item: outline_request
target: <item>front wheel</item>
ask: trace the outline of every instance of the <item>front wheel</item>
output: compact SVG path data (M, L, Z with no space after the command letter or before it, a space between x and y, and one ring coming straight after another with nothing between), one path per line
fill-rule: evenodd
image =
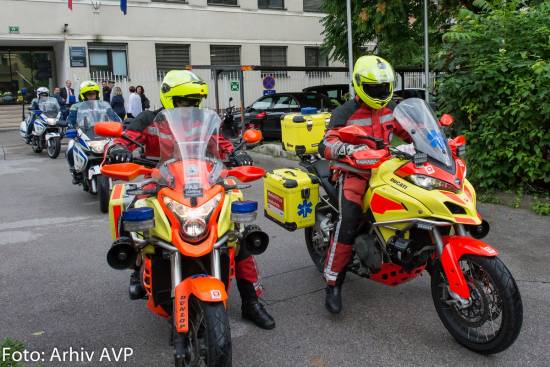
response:
M523 317L523 311L521 297L515 281L506 266L496 257L483 257L471 255L460 258L460 266L469 285L472 303L466 307L461 307L457 305L449 294L448 284L440 263L436 264L431 280L431 288L433 301L439 317L452 336L461 344L467 348L482 354L491 354L500 352L506 349L515 341L521 329Z
M56 137L52 138L47 141L47 150L48 156L52 159L56 159L60 153L61 143L60 138Z
M175 362L176 367L232 367L232 348L229 321L226 310L223 303L211 303L203 302L194 297L190 297L189 302L189 330L187 334L180 334L175 338L183 338L186 352L184 357L178 358L176 355Z
M103 213L107 213L109 209L110 189L110 185L109 178L103 175L99 175L97 178L97 187L99 202L100 211Z

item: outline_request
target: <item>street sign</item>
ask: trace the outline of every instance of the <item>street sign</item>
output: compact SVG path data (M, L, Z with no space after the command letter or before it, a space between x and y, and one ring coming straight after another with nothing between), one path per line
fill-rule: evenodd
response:
M268 75L263 78L263 85L265 89L269 90L274 89L275 85L275 79L273 76L269 75Z
M9 33L12 34L18 34L20 33L19 28L19 26L9 26Z
M235 92L239 91L239 82L237 81L231 81L231 91L234 91Z
M264 90L263 93L264 96L269 95L275 94L276 92L276 90L272 89L270 90Z
M86 61L86 48L84 47L70 47L70 63L71 67L86 67L87 62Z

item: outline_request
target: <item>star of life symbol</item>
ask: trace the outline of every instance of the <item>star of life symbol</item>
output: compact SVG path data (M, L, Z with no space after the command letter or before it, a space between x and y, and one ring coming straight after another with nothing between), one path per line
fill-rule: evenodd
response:
M298 215L303 217L304 218L305 218L310 214L312 213L312 202L310 202L306 200L303 201L303 202L298 205Z

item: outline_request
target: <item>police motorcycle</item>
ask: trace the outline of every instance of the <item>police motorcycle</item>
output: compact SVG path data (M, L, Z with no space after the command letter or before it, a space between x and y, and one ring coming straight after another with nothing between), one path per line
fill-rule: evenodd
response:
M68 163L73 162L73 183L82 185L83 189L93 195L98 195L99 198L100 210L107 213L111 186L112 188L112 183L111 179L101 174L100 167L105 158L106 149L112 140L95 134L94 127L98 122L108 121L123 124L120 118L113 110L108 102L94 100L81 102L78 108L76 120L76 125L74 129L67 130L66 136L71 139L68 145L67 154Z
M53 159L57 158L60 152L61 146L61 140L63 137L66 126L66 122L61 119L61 109L56 99L52 97L41 97L38 101L38 110L32 111L26 120L22 121L20 125L20 134L31 146L34 153L41 153L43 149L47 149L48 156ZM27 135L29 124L33 124L30 136Z

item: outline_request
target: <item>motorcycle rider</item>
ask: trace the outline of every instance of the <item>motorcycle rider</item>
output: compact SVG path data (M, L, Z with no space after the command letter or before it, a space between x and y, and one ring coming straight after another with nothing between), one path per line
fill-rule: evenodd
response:
M39 110L39 101L40 99L49 97L49 89L46 87L39 87L36 92L36 98L35 98L31 101L31 105L30 110L34 112ZM27 133L26 137L27 143L30 142L30 138L33 130L34 114L33 112L29 117L27 121Z
M390 144L394 133L409 143L411 138L393 117L392 110L387 107L393 95L394 72L392 66L381 57L370 55L360 57L355 64L352 79L356 97L334 110L330 120L329 127L319 148L320 154L329 160L337 160L350 155L359 150L375 148L374 144L369 141L367 145L354 145L343 140L338 131L342 127L352 125L360 126L370 137L382 139L385 144ZM342 307L341 288L345 278L346 268L352 257L353 244L363 216L363 197L368 188L368 180L348 172L341 172L338 178L339 186L340 217L325 260L324 277L327 283L325 305L328 311L332 313L340 313Z
M145 110L131 120L125 132L126 136L143 145L145 149L143 155L147 158L158 158L160 154L159 139L162 139L163 133L153 126L154 117L164 108L168 109L180 107L199 107L203 99L207 97L208 85L191 71L183 70L173 70L168 72L163 80L160 92L160 98L163 108L155 111ZM251 321L258 326L264 329L274 329L275 321L260 302L258 298L262 292L255 261L253 257L241 248L236 259L236 277L237 285L242 301L242 317ZM244 151L235 151L233 144L221 135L216 135L214 138L218 147L220 158L235 166L252 164L252 158ZM112 162L126 162L132 159L132 151L136 149L137 145L124 139L116 139L109 149L108 154ZM139 268L131 275L130 284L130 298L135 299L142 298L144 294L141 284Z
M79 96L81 102L76 103L71 106L67 120L69 128L76 128L78 110L80 106L82 101L89 101L98 100L99 94L100 89L98 84L90 80L88 80L81 83L80 87ZM74 158L71 151L66 155L72 177L72 184L78 184L82 181L81 173L75 171L74 166Z

